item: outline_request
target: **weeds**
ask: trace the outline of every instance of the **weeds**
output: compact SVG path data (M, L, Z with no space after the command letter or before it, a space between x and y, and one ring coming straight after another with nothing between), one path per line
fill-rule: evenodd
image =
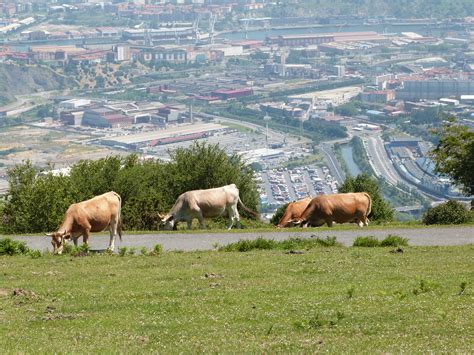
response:
M347 295L349 299L352 299L354 295L355 291L355 287L352 285L346 292Z
M130 247L127 252L128 253L126 254L131 256L135 255L136 251L136 248L134 247Z
M353 243L353 247L393 247L408 246L408 239L395 235L389 235L381 241L374 236L360 236L355 239Z
M156 244L153 249L152 254L154 255L158 255L162 254L163 250L163 248L161 244Z
M330 328L336 326L341 320L345 318L344 313L340 311L336 311L334 315L328 317L324 317L319 314L317 314L313 317L307 320L299 321L294 322L293 324L296 329L303 330L315 330L324 327L328 327Z
M127 254L128 248L126 247L120 247L118 250L119 255L123 257L124 256Z
M29 256L34 259L40 258L42 255L41 251L39 250L32 250L29 252Z
M336 237L327 237L324 239L318 237L314 239L314 237L305 239L305 238L296 237L281 241L270 240L260 237L254 240L239 240L238 242L219 247L218 251L232 252L236 251L241 252L245 252L253 250L281 250L310 249L316 247L327 247L340 246L341 244L337 242Z
M28 254L30 250L27 246L25 242L16 241L9 238L4 238L0 240L0 255L7 255L11 256L16 255L24 255Z
M63 249L62 253L65 254L72 254L72 252L75 247L72 245L68 243L64 243L63 245Z
M140 250L141 255L144 256L148 255L149 253L148 249L146 247L142 247Z
M464 294L465 291L467 286L467 282L463 281L462 283L461 281L460 288L460 293L459 291L458 295L460 295L460 296Z
M373 236L369 236L365 237L359 236L354 240L353 245L355 247L379 247L381 243L378 239Z
M380 246L383 247L393 247L408 246L408 239L406 238L401 237L397 235L393 235L389 234L387 237L380 242Z
M412 290L412 292L415 296L418 295L432 291L439 286L433 283L422 279L421 281L420 279L419 285Z

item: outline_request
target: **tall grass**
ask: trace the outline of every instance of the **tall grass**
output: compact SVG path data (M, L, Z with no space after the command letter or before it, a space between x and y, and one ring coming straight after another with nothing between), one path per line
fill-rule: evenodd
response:
M264 239L262 236L254 240L239 240L238 242L229 244L221 247L217 250L228 252L245 252L253 250L271 250L269 249L280 250L305 249L311 249L315 247L325 247L342 246L338 241L337 243L336 237L329 237L323 238L318 237L316 238L308 238L294 237L287 240L280 241L276 241L272 239Z
M355 239L353 243L353 247L391 247L408 246L408 239L395 235L390 234L386 238L382 240L378 240L375 236L363 236L365 237L360 236Z

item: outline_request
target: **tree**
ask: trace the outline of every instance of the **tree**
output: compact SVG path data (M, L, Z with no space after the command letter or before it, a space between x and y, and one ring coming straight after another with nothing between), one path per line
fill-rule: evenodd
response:
M168 189L173 192L173 196L176 197L186 191L200 189L206 189L225 185L233 183L236 184L240 192L240 197L246 206L254 210L258 208L259 198L253 170L243 162L242 157L236 154L228 156L224 150L217 145L195 142L190 148L179 148L170 153L172 161L166 167L167 172L166 176ZM173 201L167 201L166 205L170 206L174 202L174 198Z
M451 177L457 185L461 185L465 193L470 194L474 194L474 131L465 126L460 125L456 123L455 119L451 118L449 123L445 124L442 128L438 130L440 137L437 147L433 150L431 155L435 163L435 169L438 173L445 174Z
M348 102L346 103L336 107L334 111L336 112L334 113L344 116L352 117L357 115L359 113L359 109L355 103L353 102Z
M394 211L388 202L383 199L380 189L375 179L366 174L358 174L355 178L351 177L346 178L346 179L339 189L339 193L358 192L366 192L372 197L372 209L370 216L372 221L389 221L393 220Z
M278 208L272 217L270 221L271 224L273 225L277 225L279 222L289 204L290 203L286 203L284 204Z

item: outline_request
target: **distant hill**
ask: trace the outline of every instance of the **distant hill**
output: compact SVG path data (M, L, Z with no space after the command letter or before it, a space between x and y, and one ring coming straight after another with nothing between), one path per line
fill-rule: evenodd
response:
M8 63L0 63L0 106L14 100L15 95L21 95L44 91L64 89L66 84L70 87L75 85L75 81L67 77L61 76L49 68L40 66L31 66Z
M311 14L315 16L334 15L356 15L376 17L377 16L384 16L404 18L427 18L462 17L474 15L474 0L413 0L409 1L405 0L299 0L286 3L285 10L285 16L292 15L306 15Z

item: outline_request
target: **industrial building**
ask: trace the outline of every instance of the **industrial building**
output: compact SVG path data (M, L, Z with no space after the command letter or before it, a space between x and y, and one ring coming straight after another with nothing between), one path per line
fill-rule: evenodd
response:
M454 97L459 98L463 95L474 95L474 80L439 79L419 80L408 80L403 81L403 88L396 92L396 99L407 100L438 99L448 97Z
M217 132L221 132L227 130L227 128L219 124L209 123L198 123L196 124L182 125L149 132L145 132L114 137L112 138L108 137L100 141L101 144L118 147L129 150L135 150L141 147L151 147L162 144L168 144L192 140L207 137Z

